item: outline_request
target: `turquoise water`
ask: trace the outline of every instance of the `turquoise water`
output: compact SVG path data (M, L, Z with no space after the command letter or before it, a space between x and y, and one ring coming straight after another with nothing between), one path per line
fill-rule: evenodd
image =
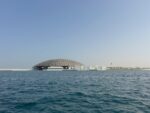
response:
M27 72L0 72L0 113L150 113L150 71L104 71L98 72L94 71L88 72L69 71L57 72L48 72L32 71Z

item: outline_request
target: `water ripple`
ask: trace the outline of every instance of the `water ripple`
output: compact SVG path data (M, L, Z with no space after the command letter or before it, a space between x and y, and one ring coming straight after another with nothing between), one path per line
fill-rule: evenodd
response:
M0 113L150 113L150 71L116 71L94 72L62 72L40 72L33 71L29 72L0 72Z

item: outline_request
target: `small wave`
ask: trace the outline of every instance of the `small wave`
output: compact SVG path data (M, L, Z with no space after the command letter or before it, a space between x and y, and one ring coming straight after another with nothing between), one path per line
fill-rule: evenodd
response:
M35 102L24 102L22 103L17 103L17 104L15 108L20 109L30 109L36 106L38 104Z
M81 97L86 97L90 96L82 92L74 92L69 94L70 96Z

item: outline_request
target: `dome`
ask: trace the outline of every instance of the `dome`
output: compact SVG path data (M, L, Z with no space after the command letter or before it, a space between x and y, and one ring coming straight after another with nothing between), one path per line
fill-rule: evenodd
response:
M50 67L62 67L66 69L69 69L67 68L72 67L73 68L78 66L82 66L82 64L76 61L65 59L51 59L53 60L48 60L40 63L34 66L33 68L35 69L42 70L43 67L44 69Z

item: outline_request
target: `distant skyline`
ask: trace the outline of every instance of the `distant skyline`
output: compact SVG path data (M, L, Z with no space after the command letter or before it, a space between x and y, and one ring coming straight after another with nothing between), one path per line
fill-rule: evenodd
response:
M149 11L150 13L150 0L0 0L0 64L0 68L30 68L37 63L50 59L63 58L75 60L79 61L86 65L94 65L109 66L111 62L113 66L131 66L150 67L150 18Z

